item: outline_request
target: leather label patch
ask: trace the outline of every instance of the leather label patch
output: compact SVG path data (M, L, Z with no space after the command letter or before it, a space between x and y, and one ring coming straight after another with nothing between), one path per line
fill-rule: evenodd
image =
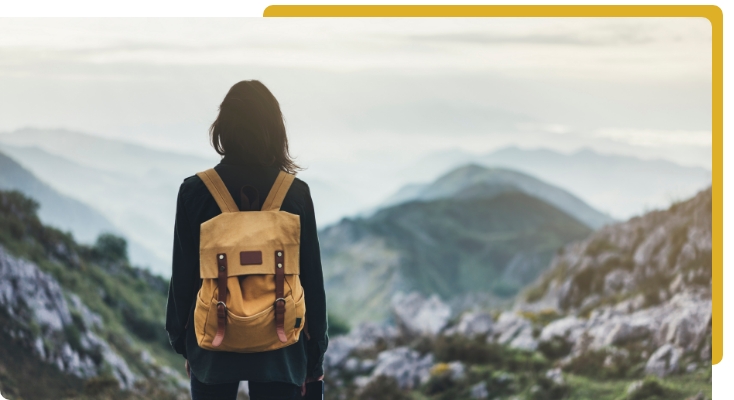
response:
M240 265L262 265L262 251L244 251L240 253Z

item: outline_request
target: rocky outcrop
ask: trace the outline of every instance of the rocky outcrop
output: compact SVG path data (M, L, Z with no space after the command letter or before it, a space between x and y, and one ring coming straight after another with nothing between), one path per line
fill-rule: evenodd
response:
M492 328L488 337L488 341L506 345L510 347L525 350L535 350L537 347L537 342L533 336L533 327L531 322L514 312L507 311L502 313L499 317L497 322Z
M649 354L645 369L647 373L662 377L679 371L679 361L686 353L696 358L707 359L702 354L710 351L706 341L711 331L711 192L709 188L687 201L675 204L667 210L655 211L619 224L604 227L586 240L568 245L555 258L549 271L525 295L525 299L517 304L517 309L527 312L549 309L565 316L545 326L538 339L541 346L560 341L572 349L569 357L578 357L589 351L614 350L632 346Z
M125 360L114 351L107 342L94 333L93 329L101 327L102 319L89 310L76 295L70 295L68 301L60 285L52 276L43 272L33 263L11 256L0 245L0 310L7 315L10 323L0 328L6 330L10 337L25 345L42 361L54 365L62 372L85 379L97 376L107 367L119 383L121 388L131 388L137 379ZM72 317L72 311L81 318L81 326L78 326Z

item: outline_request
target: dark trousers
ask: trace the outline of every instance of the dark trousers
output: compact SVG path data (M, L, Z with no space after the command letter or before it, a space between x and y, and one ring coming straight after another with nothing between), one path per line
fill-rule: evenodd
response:
M300 399L300 387L289 383L277 382L249 382L249 395L251 400L293 400ZM191 392L192 400L236 400L239 384L239 382L235 382L218 384L206 384L201 382L191 373Z

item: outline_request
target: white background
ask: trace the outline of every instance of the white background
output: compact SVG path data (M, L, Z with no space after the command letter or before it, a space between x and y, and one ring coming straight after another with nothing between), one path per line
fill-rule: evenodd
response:
M48 16L87 16L91 17L112 16L146 16L151 17L174 16L199 17L217 17L226 16L259 17L268 5L279 3L259 0L239 1L168 1L130 0L123 2L108 2L71 0L61 2L43 1L3 2L3 16L25 16L29 17ZM724 357L722 362L713 367L713 394L715 399L730 398L728 380L734 373L734 354L729 350L734 342L734 331L731 326L734 315L734 296L724 296ZM734 207L727 182L734 172L734 168L725 162L724 167L724 249L734 246L734 239L728 234L734 226L734 219L730 212L726 212L727 206ZM392 1L388 0L374 1L351 1L347 0L335 1L321 0L317 2L309 1L288 0L279 4L450 4L450 1ZM723 10L725 24L729 13L734 9L731 3L689 0L685 1L662 1L647 0L643 4L675 4L688 5L697 4L706 5L715 4ZM728 65L727 56L734 38L725 25L724 34L724 66ZM585 1L581 2L565 0L562 4L634 4L634 1ZM731 105L726 100L731 92L731 79L724 79L724 116L731 110ZM725 139L729 130L725 120L724 129L724 160L730 154L734 154L731 143ZM461 4L521 4L523 3L505 1L499 2L463 0ZM724 273L724 288L734 288L734 276ZM531 4L557 4L559 2L535 0ZM731 258L724 254L725 271Z

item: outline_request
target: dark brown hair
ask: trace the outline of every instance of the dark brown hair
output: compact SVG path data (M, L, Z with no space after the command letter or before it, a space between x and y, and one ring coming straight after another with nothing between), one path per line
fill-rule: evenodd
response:
M239 82L232 86L219 107L219 113L209 130L211 144L219 155L267 166L277 166L280 170L292 173L302 169L295 164L289 153L288 142L283 117L277 100L264 84L256 80L249 80Z

